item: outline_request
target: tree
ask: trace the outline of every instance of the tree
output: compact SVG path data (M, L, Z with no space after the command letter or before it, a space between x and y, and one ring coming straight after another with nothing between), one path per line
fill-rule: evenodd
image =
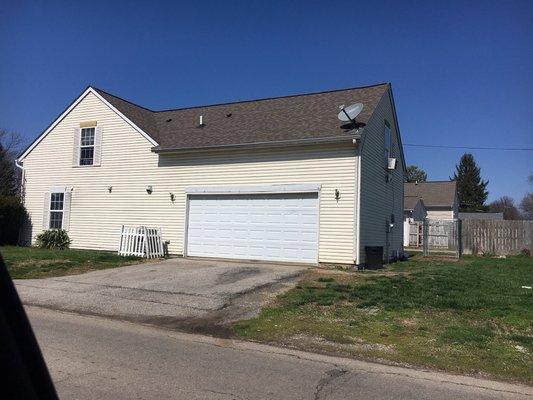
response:
M407 182L425 182L427 179L427 173L416 165L411 165L407 167L406 174Z
M504 196L490 203L488 207L490 212L502 212L504 220L517 220L521 219L521 215L512 198L507 196Z
M0 195L9 196L16 195L18 191L20 179L20 173L17 169L14 164L17 155L20 150L22 142L22 138L18 133L12 132L2 129L0 129Z
M477 211L485 208L484 204L488 196L488 192L486 189L488 182L481 179L480 168L478 167L472 154L465 153L461 158L458 165L456 165L456 170L452 179L457 182L457 189L461 211Z
M523 218L529 220L533 220L533 193L527 193L523 198L520 203L520 210L521 208L523 214Z
M0 196L12 196L16 194L17 190L17 182L18 182L14 164L3 147L0 142Z

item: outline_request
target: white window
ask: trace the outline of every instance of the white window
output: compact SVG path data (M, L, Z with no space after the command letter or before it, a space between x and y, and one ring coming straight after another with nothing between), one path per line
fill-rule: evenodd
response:
M84 122L80 123L81 127L74 129L73 152L73 167L81 167L101 166L101 151L102 135L103 131L102 126L97 125L96 121L90 121L90 125Z
M66 187L54 187L49 191L44 193L44 202L42 226L43 230L54 229L58 229L69 230L70 220L70 211L72 195L72 188Z
M65 194L64 192L55 192L50 194L49 217L49 229L63 229L64 206Z
M95 128L93 127L91 128L82 128L80 134L80 144L79 165L93 165L94 161L95 139Z

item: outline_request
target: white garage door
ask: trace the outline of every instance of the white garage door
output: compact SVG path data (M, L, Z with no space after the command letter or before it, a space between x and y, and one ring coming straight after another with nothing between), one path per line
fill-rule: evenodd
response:
M192 256L281 261L317 263L318 257L318 193L291 193L282 194L190 195L189 200L188 231L187 238L187 255Z

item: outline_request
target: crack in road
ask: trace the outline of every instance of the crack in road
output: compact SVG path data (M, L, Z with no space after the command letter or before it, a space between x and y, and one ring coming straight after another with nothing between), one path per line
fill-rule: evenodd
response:
M246 400L245 398L238 395L234 393L229 392L215 391L216 390L202 389L204 390L199 390L199 392L204 392L209 393L218 394L226 396L231 396L232 400Z
M248 343L239 341L227 341L221 342L199 336L190 337L168 332L160 331L162 338L183 343L187 349L194 343L225 349L230 348L241 353L258 353L275 355L271 358L277 366L280 360L284 363L286 358L293 358L304 362L298 364L301 369L309 368L310 374L306 375L307 383L300 388L308 393L305 398L321 400L337 397L342 398L341 391L350 386L359 387L361 379L351 379L362 376L364 381L385 382L391 375L408 379L399 383L407 388L420 386L423 391L433 389L425 384L420 385L417 381L431 382L439 390L456 390L445 386L450 384L455 386L475 389L463 391L474 396L469 398L482 398L486 394L476 390L482 390L488 392L502 392L522 396L526 396L531 394L527 387L494 387L481 381L463 382L454 380L452 376L444 375L435 371L419 370L409 370L402 368L405 372L386 370L378 370L380 364L371 364L367 366L346 364L352 362L348 359L316 359L317 355L313 353L307 353L287 354L288 349L270 347L248 348ZM217 395L238 399L245 399L252 395L246 391L242 393L232 387L211 387L210 390L204 386L204 391L212 396ZM57 344L55 340L51 342L49 349L54 349L54 357L48 359L57 365L65 357L72 359L78 357L77 353L73 355L68 352L56 348ZM137 334L145 333L144 329L149 328L149 337L153 339L153 327L143 327ZM212 354L214 350L206 350L200 347L199 354ZM431 376L412 376L411 371L415 374L419 372L425 374L429 372ZM253 354L242 359L248 359L257 360L258 355ZM64 376L60 381L69 381L76 376ZM486 393L488 397L495 398L500 396ZM135 331L127 326L125 332ZM267 398L274 393L269 392L264 394ZM102 318L103 327L108 325ZM232 353L230 357L241 357ZM90 326L98 326L90 322ZM307 366L308 362L315 366ZM44 314L54 316L59 314ZM226 349L222 354L227 354ZM271 389L268 385L265 389Z
M348 372L348 370L335 368L330 370L326 371L324 376L320 379L315 389L314 396L314 400L319 400L325 387L329 385L334 381L342 376Z

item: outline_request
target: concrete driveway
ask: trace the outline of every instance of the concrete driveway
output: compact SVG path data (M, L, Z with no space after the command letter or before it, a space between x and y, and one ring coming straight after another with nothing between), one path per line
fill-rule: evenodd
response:
M24 304L91 315L99 315L159 325L193 331L207 331L216 329L228 322L257 313L263 303L276 294L294 285L297 278L307 267L299 266L182 259L177 258L154 263L147 263L63 277L42 279L14 280L20 296Z

